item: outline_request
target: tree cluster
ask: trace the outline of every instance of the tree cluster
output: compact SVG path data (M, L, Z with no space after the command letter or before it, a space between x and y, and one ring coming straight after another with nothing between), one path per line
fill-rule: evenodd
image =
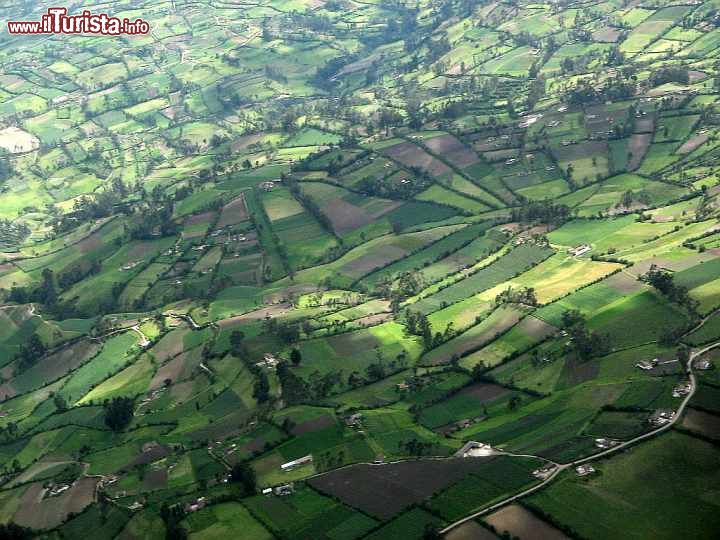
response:
M129 425L134 416L134 402L131 398L120 396L104 402L105 424L114 431L121 431Z
M610 342L608 336L597 332L588 330L584 316L578 310L570 310L564 312L562 316L562 326L569 336L569 346L574 352L577 358L583 362L593 357L602 356L606 354L610 351Z

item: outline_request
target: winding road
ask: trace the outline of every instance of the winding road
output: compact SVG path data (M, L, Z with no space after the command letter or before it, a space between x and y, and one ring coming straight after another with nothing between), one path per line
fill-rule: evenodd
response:
M523 491L456 521L439 531L441 534L445 534L460 525L497 509L535 492L546 486L556 478L561 471L608 456L613 453L618 452L646 439L651 438L672 428L681 417L688 404L696 392L697 382L693 369L693 365L696 359L712 349L720 346L720 341L704 347L690 354L686 369L691 386L689 392L678 407L672 420L657 428L613 447L572 462L563 464L557 463L554 471L542 482ZM542 459L538 456L527 456Z

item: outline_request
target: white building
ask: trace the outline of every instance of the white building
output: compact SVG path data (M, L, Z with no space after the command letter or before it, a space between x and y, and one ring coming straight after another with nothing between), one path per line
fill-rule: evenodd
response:
M301 458L282 464L280 469L284 471L289 471L306 464L313 462L313 455L307 455Z

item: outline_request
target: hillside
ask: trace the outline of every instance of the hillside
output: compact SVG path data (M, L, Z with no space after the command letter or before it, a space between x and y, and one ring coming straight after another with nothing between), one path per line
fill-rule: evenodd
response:
M338 540L552 538L713 538L720 527L716 490L720 437L720 184L720 1L621 0L532 2L520 0L292 0L112 1L81 8L150 22L149 35L0 35L0 523L19 524L21 537L68 538L217 538ZM53 3L26 1L0 8L1 20L37 20Z

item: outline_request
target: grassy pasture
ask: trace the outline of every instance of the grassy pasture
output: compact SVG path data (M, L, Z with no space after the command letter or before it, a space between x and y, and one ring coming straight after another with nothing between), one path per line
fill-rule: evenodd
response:
M717 467L711 466L716 452L710 444L680 433L672 433L598 464L600 474L588 479L576 478L572 472L567 473L548 489L530 497L527 501L551 516L555 520L570 527L587 538L604 538L608 535L621 534L634 538L642 538L649 530L657 538L673 538L678 534L691 534L703 537L717 526L716 504L702 495L708 478L718 474ZM622 519L622 508L632 500L635 518L631 522ZM635 482L636 475L644 475L644 470L652 482L653 488ZM663 486L676 486L672 496ZM665 465L659 469L655 465L659 458ZM686 515L698 518L688 521ZM683 493L678 499L678 490Z

